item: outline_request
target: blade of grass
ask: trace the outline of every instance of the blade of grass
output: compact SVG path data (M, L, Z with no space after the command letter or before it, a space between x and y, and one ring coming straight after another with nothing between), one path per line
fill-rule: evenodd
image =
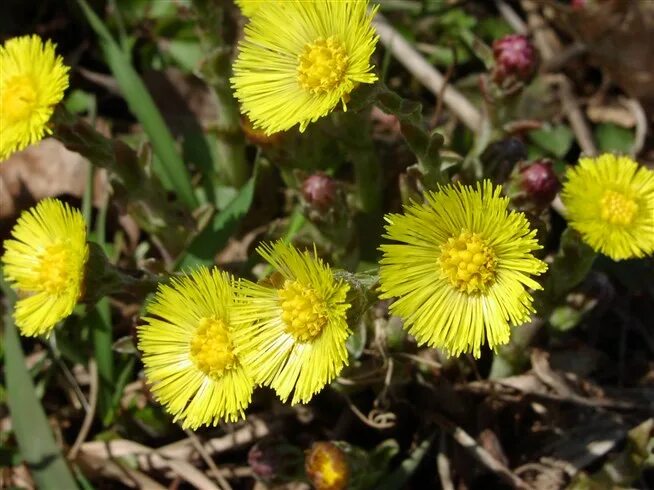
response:
M106 61L110 68L131 111L141 123L150 140L154 151L161 163L161 170L165 179L170 183L181 200L188 208L192 209L198 205L196 199L189 174L176 148L174 140L154 102L143 82L132 66L127 55L113 38L109 30L102 21L90 7L85 0L78 0L78 4L84 13L89 23L98 36Z
M25 361L18 334L12 316L15 295L3 280L0 270L0 286L8 303L5 319L5 369L7 400L12 421L12 428L22 456L39 488L44 490L61 488L72 489L79 488L60 451L56 444L47 419L36 393L32 379L26 368Z
M436 434L435 433L423 440L401 464L398 468L394 471L378 486L378 490L399 490L405 488L408 481L423 460L429 449Z
M113 341L111 327L110 309L108 301L105 297L87 311L85 320L90 330L99 379L98 412L104 426L109 425L113 418L114 374ZM94 166L89 166L85 191L82 204L83 213L87 227L91 226L92 195L94 172ZM96 226L95 234L96 242L104 248L107 207L105 203L99 211Z

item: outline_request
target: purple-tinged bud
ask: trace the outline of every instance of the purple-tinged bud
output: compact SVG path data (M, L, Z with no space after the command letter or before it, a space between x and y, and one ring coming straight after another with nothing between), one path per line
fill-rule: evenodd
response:
M585 8L587 4L587 0L571 0L570 4L572 9L575 10L581 10Z
M493 44L493 53L496 65L493 74L493 79L501 85L506 81L510 81L512 79L526 81L530 79L535 70L537 62L537 57L535 49L533 45L525 35L517 34L511 34L497 40Z
M520 184L523 190L530 199L540 204L548 204L553 200L560 188L560 183L558 178L552 167L552 162L546 159L542 159L520 168Z
M321 172L319 172L306 178L302 185L302 194L306 202L312 207L323 210L328 209L334 202L336 196L337 186L335 180Z
M247 459L249 465L256 477L265 481L271 481L276 475L277 459L274 453L269 448L264 445L263 447L258 444L254 444L249 450Z

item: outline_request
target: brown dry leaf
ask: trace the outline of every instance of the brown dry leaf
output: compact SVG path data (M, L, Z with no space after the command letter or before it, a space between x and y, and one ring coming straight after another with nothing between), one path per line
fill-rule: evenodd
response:
M654 103L654 58L651 54L651 47L654 43L654 1L637 1L627 2L619 0L609 0L601 2L588 2L585 8L577 10L563 9L557 10L554 21L586 46L592 62L602 67L621 88L632 97L641 99L649 105Z
M82 197L86 183L88 164L82 156L66 149L60 142L48 138L15 154L0 164L0 220L17 214L42 199L66 194L78 198ZM106 173L102 170L95 173L93 200L95 206L101 205L105 200L108 187Z

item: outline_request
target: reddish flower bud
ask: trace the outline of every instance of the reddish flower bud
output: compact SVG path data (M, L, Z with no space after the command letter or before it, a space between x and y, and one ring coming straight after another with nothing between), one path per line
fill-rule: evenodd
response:
M535 161L529 165L525 166L520 169L520 184L523 190L531 200L541 204L548 204L553 200L560 188L560 182L552 167L552 162L545 159Z
M575 10L581 10L586 6L587 2L587 0L571 0L570 4L572 9Z
M331 442L315 442L307 453L305 461L305 467L308 478L317 490L341 490L347 487L349 476L349 468L345 455L341 449Z
M265 445L254 444L250 449L247 457L248 463L254 474L259 478L266 481L272 480L277 474L278 459L271 449Z
M321 171L306 178L302 185L302 194L306 202L310 205L318 209L328 209L333 203L336 196L336 181Z
M506 80L515 79L525 81L529 79L535 70L537 61L536 52L533 45L525 35L516 34L512 34L497 40L493 43L493 52L496 64L493 74L493 78L497 83L501 84Z

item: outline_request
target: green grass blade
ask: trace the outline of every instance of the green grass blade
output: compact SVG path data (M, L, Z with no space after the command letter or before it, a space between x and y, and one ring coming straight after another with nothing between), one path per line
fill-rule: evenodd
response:
M411 455L404 460L397 469L385 478L377 488L380 490L400 490L406 487L407 482L416 470L424 458L428 451L435 436L434 434L425 439L412 451Z
M180 258L177 264L177 269L185 269L200 265L212 265L215 255L227 242L229 238L249 209L253 200L257 172L255 166L255 173L242 188L233 200L222 210L216 214L212 221L191 243L186 254Z
M150 140L154 151L161 163L162 177L170 183L182 202L192 210L197 204L189 174L176 148L174 140L153 100L141 79L132 66L127 55L120 47L102 21L89 6L85 0L77 0L91 26L98 36L106 61L112 72L131 111L142 125Z
M0 278L0 285L9 304L5 317L5 370L7 395L7 402L12 420L13 431L23 458L39 488L44 490L65 488L70 489L79 488L60 451L56 444L44 411L36 395L33 382L27 370L17 330L13 322L12 314L15 297L13 292Z

